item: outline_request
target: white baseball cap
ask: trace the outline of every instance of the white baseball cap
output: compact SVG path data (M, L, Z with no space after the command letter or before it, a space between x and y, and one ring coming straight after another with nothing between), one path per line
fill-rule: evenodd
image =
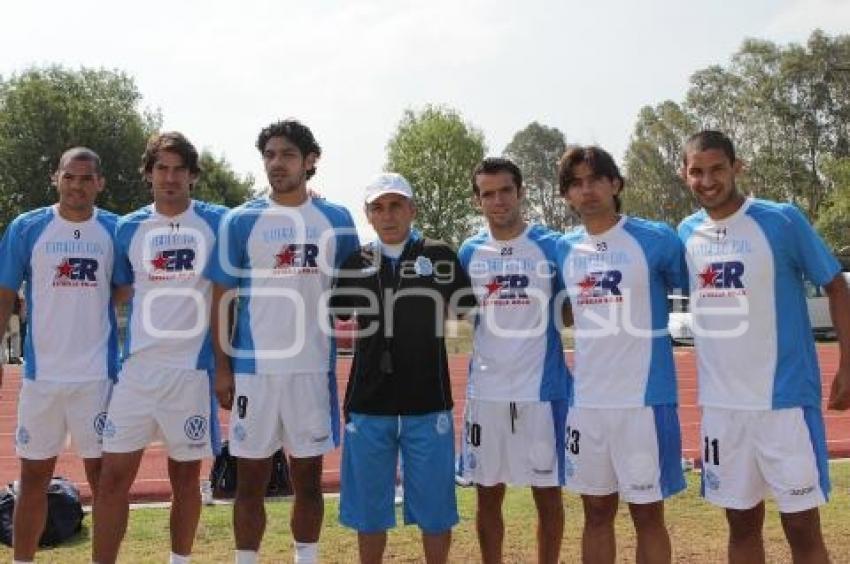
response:
M411 199L413 198L413 192L411 187L407 180L401 175L396 173L382 173L373 178L371 182L365 187L365 203L370 204L378 198L386 194L398 194Z

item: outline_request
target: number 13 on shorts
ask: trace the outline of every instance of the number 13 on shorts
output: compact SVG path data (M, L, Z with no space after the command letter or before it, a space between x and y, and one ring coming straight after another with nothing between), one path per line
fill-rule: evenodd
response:
M566 448L569 453L573 455L578 455L580 451L580 443L579 443L581 434L579 430L566 426Z

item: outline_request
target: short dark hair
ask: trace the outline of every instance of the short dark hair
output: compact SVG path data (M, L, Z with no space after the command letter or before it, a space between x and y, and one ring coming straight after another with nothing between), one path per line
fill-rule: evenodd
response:
M521 171L517 165L509 159L504 157L486 157L474 168L471 179L473 194L478 195L480 191L475 178L480 174L496 174L502 172L508 172L512 177L518 191L522 188L522 184L523 180Z
M201 170L199 163L199 156L196 148L182 133L174 131L155 133L148 139L146 147L141 159L142 163L140 167L140 171L143 175L151 172L160 152L165 151L171 152L179 155L182 159L184 164L193 175L199 174Z
M736 162L736 156L733 142L727 135L722 132L715 130L704 130L690 136L685 142L682 149L682 157L683 165L687 167L687 157L689 152L699 152L714 149L721 150L728 158L731 164Z
M285 120L277 121L262 129L257 139L256 146L259 151L263 153L269 140L274 137L282 137L288 140L298 148L301 154L302 158L306 158L310 153L315 154L317 158L321 156L321 148L310 129L297 120L293 119L287 119ZM315 174L316 169L315 165L305 173L308 180Z
M597 146L582 146L574 145L569 147L560 159L558 165L558 180L559 190L562 195L566 195L567 191L574 180L574 167L585 162L596 176L607 177L611 182L620 181L620 191L614 195L615 204L617 213L621 210L620 194L625 186L625 182L612 156L605 150Z
M57 167L57 172L63 168L71 161L85 161L90 162L94 165L95 172L98 176L102 176L102 167L101 160L98 154L90 148L82 146L77 146L64 151L60 157Z

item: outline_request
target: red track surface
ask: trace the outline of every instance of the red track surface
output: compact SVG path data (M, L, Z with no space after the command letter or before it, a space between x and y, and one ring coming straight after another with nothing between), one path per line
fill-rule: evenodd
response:
M679 376L680 418L682 429L685 457L699 459L699 414L696 404L696 370L693 350L688 348L676 349L676 362ZM19 471L13 445L18 392L20 385L20 373L16 366L5 366L5 388L0 396L0 485L16 479ZM170 496L166 465L166 451L160 446L148 447L142 462L141 468L131 492L134 501L151 500L167 500ZM828 446L831 457L850 457L850 413L825 412ZM462 428L461 419L464 407L468 360L465 355L454 355L449 358L453 392L456 404L454 412L456 435ZM56 474L70 477L79 485L84 497L88 499L89 491L85 481L82 464L69 450L59 457ZM837 346L821 345L818 349L824 384L824 398L828 396L829 386L838 364ZM323 482L327 491L336 491L339 483L340 453L338 449L325 457ZM338 363L340 398L342 398L350 366L350 359L341 358ZM222 412L223 427L226 428L228 413ZM208 473L210 463L204 465L204 474Z

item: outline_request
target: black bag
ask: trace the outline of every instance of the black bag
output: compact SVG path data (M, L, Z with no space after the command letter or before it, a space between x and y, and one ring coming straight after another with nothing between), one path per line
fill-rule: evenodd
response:
M43 547L56 546L76 535L81 529L84 514L82 508L79 491L72 482L65 478L59 477L54 477L48 486L47 497L48 507L45 528L39 541L39 545ZM13 516L16 494L11 483L0 495L0 542L12 547Z
M13 519L15 497L11 485L0 492L0 542L8 546L12 547Z
M236 458L229 454L229 441L224 441L221 446L220 453L215 457L213 465L210 471L209 479L211 484L213 497L216 499L228 499L234 497L236 486Z
M287 496L293 493L292 487L290 479L287 459L282 448L273 454L272 463L272 470L270 480L266 493L266 497Z
M210 472L210 480L214 499L230 499L235 496L237 479L237 469L236 458L229 453L229 442L225 441L222 445L220 454L216 458ZM272 456L272 471L265 497L286 496L292 494L292 489L286 456L281 448Z

